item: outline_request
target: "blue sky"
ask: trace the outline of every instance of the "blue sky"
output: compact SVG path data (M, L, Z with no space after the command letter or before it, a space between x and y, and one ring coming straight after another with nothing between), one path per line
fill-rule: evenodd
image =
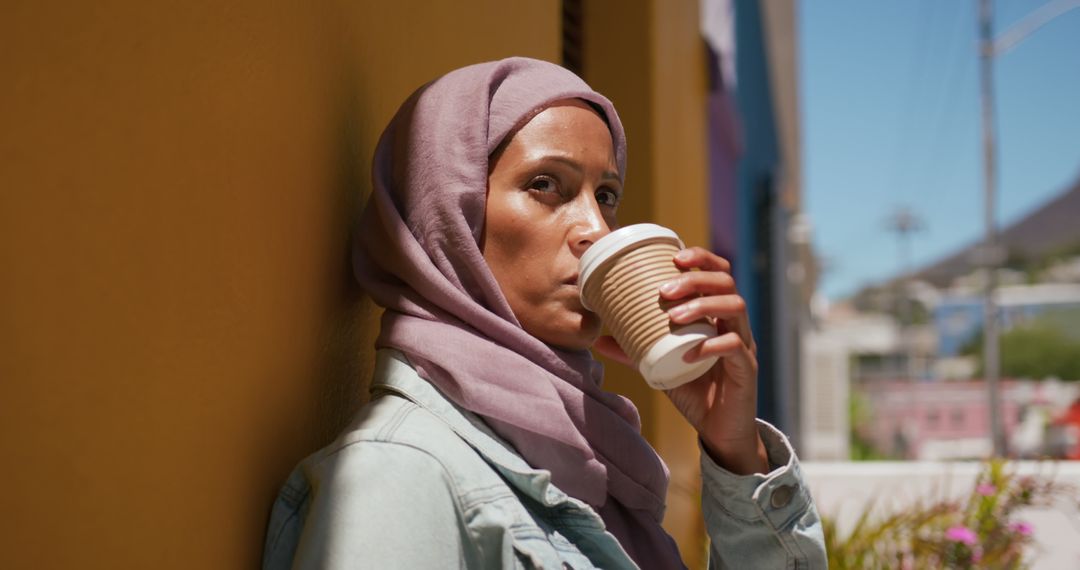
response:
M908 207L923 220L924 228L911 239L913 266L923 266L981 238L984 232L981 149L976 44L976 0L913 0L886 2L855 0L801 1L799 21L804 207L813 222L815 246L827 265L818 287L833 300L898 273L901 266L897 237L886 229L887 217L898 207ZM997 129L999 144L999 189L997 219L1002 226L1054 197L1080 175L1080 9L1072 10L1040 29L996 61ZM997 35L1043 4L1046 0L995 0L995 23Z

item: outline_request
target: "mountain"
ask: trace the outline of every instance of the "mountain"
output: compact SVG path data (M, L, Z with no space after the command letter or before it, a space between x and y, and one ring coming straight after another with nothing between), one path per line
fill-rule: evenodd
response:
M1035 210L1001 230L999 237L1000 242L1007 252L1010 260L1034 261L1080 244L1080 178L1070 188ZM966 274L974 269L973 260L975 250L980 244L976 243L968 246L916 272L914 278L927 281L938 287L948 286L955 278Z

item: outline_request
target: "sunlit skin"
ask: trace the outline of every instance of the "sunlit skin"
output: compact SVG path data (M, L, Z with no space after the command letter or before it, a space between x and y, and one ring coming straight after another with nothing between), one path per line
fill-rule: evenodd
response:
M596 241L617 227L616 213L622 193L610 132L600 115L584 102L575 99L555 102L519 127L493 158L489 170L488 194L481 248L483 255L519 323L530 334L550 345L570 349L593 348L599 353L632 367L632 363L611 336L600 336L599 318L581 306L577 284L578 258ZM738 295L729 262L702 248L694 247L679 252L674 263L689 271L661 287L661 296L670 300L687 300L669 310L673 323L687 323L704 318L716 324L719 333L686 356L689 361L720 355L717 364L699 379L666 393L698 433L706 450L719 465L737 474L768 472L768 460L755 423L757 370L756 351L744 300Z
M608 128L596 112L580 101L574 100L544 109L519 129L497 155L489 170L487 207L481 247L483 255L517 319L526 331L550 345L582 350L592 345L601 329L598 317L581 306L577 287L578 259L591 244L615 228L615 214L622 189Z

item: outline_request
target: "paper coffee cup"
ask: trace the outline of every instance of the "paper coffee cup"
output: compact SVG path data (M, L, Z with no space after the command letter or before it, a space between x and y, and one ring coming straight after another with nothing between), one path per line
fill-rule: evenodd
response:
M670 321L667 310L683 301L673 302L662 299L659 292L660 285L677 277L682 271L674 262L674 255L683 248L682 242L672 230L653 224L636 224L621 228L600 239L586 250L579 262L580 297L585 308L597 313L621 346L633 360L649 385L657 389L670 389L700 377L716 363L718 356L691 363L682 360L685 353L708 338L716 335L716 329L705 320L677 326Z

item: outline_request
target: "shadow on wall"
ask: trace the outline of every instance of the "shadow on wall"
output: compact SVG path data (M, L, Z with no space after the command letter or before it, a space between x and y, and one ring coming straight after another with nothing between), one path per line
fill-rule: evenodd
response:
M374 364L374 346L381 310L362 291L354 277L352 265L352 242L354 234L365 229L360 226L360 216L371 189L371 156L375 148L366 145L361 132L370 129L372 119L363 115L364 110L371 108L363 98L364 92L358 82L346 80L341 87L336 164L331 165L335 174L333 200L326 204L334 210L327 216L337 227L335 248L325 253L330 257L324 267L335 272L321 281L328 287L321 297L325 300L323 326L318 357L312 376L317 385L312 405L302 417L289 418L299 425L282 424L285 430L303 429L311 436L309 449L293 459L297 462L307 454L333 441L349 422L358 409L369 400L368 388ZM267 452L278 461L282 459L280 449L272 447Z

